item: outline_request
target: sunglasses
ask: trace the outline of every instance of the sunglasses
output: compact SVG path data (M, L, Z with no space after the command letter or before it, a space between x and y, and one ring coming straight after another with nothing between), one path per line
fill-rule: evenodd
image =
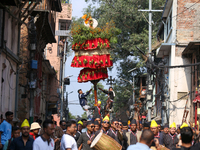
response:
M91 128L95 128L95 126L90 126Z
M118 124L121 126L122 126L122 124Z
M119 125L119 123L115 123L115 125Z
M67 126L65 124L61 126Z
M110 123L106 121L102 122L105 123L110 124Z

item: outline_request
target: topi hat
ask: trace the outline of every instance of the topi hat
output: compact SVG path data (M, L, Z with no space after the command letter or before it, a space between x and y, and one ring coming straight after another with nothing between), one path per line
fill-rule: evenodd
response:
M134 119L133 119L130 124L137 124L136 120Z
M188 127L188 123L187 125L185 122L181 125L180 129L185 128L183 127Z
M107 116L105 117L104 117L103 121L107 120L110 121L109 117Z
M27 119L25 119L21 125L21 128L27 126L25 127L30 127L30 125Z
M174 121L170 126L170 128L174 128L172 127L176 128L176 123Z
M151 123L150 127L158 127L158 125L155 120L152 120Z
M80 119L80 122L79 120L77 124L79 124L83 126L83 123Z
M33 122L31 125L31 126L30 130L41 129L41 127L37 122Z

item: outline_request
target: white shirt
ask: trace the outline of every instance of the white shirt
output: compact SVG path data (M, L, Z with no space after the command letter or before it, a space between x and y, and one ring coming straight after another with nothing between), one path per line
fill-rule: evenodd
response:
M54 150L54 141L51 137L50 140L49 144L47 140L44 141L41 137L40 135L38 138L37 137L33 143L33 150Z
M65 134L62 136L61 143L61 150L66 150L67 148L71 148L71 150L78 150L76 141L75 140L73 137L67 134Z

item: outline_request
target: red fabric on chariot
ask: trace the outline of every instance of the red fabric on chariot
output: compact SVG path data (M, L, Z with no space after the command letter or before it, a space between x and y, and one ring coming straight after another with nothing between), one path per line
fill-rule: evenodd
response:
M108 78L107 68L92 69L88 68L85 68L81 70L79 75L78 77L78 81L79 83L84 82L86 82L94 80L99 80Z
M75 56L72 61L71 66L71 67L84 68L104 68L113 66L113 63L110 57L110 54L104 54L106 55L101 55L85 56Z
M73 45L72 46L72 50L93 50L98 48L102 49L100 48L110 48L110 43L107 39L95 38L97 39L86 40L83 44L77 43Z

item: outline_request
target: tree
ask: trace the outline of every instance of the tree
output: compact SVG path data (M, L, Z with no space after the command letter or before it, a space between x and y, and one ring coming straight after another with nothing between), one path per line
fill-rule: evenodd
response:
M140 47L146 54L148 50L148 23L145 18L148 18L148 12L139 12L138 9L148 9L149 4L149 0L95 0L91 0L90 1L99 3L100 7L95 9L94 7L89 6L88 8L84 9L84 13L91 11L92 17L98 18L99 27L108 22L112 20L115 22L117 28L121 29L122 33L118 37L118 42L116 45L112 45L111 54L112 52L112 57L114 62L120 62L118 76L124 75L128 75L128 73L122 70L127 69L123 67L127 65L127 57L129 60L128 62L138 67L142 67L145 65L141 56L141 55L135 47L136 46ZM153 22L154 20L153 29L153 42L156 40L155 36L159 26L161 19L162 13L153 13ZM166 0L154 0L152 4L154 9L160 9L164 4ZM88 2L89 0L84 0Z
M76 116L72 115L71 111L70 113L69 111L69 119L76 119Z
M133 76L138 76L146 72L145 63L140 52L134 47L137 46L143 51L147 54L148 50L148 27L149 25L147 20L148 16L148 12L139 12L138 9L148 9L149 5L149 0L85 0L86 2L90 1L99 3L99 8L92 7L91 5L84 9L83 13L91 12L92 17L98 20L98 26L102 26L111 20L115 22L116 27L122 31L118 38L118 44L112 44L110 50L113 61L117 66L117 77L125 79L129 81L132 81ZM132 93L133 89L130 83L123 82L122 84L119 79L114 87L114 89L116 94L114 108L116 112L121 108L129 105L130 98L132 97ZM159 25L161 21L161 17L162 13L153 13L153 17L152 19L154 23L152 25L153 31L152 31L153 45L156 40L156 35ZM164 6L165 0L153 0L152 5L153 9L160 9ZM129 70L136 67L141 67L132 73L128 73ZM136 96L138 96L139 91L136 91ZM137 78L135 78L135 79L137 83Z
M87 119L87 115L85 111L81 116L82 120L83 118L86 119Z

